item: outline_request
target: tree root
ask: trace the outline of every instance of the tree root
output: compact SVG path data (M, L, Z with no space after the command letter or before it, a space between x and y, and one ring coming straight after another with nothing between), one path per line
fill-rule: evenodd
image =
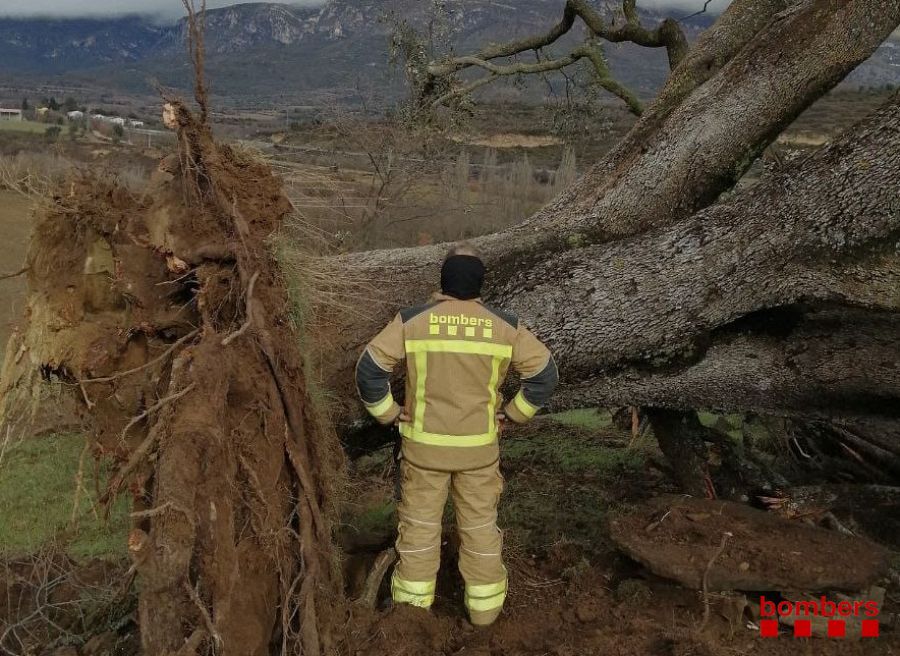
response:
M105 377L80 379L80 383L102 383L111 382L139 372L151 367L160 362L173 352L179 346L195 337L199 334L199 330L193 330L173 343L160 355L137 367ZM88 403L89 407L92 404Z
M241 325L239 329L223 338L221 343L223 347L226 346L246 332L250 327L254 321L253 306L253 293L256 282L259 276L259 272L255 271L251 277L246 291L245 310L245 322Z
M124 443L126 435L131 428L170 403L184 396L192 391L198 384L193 383L176 393L165 397L141 413L130 420L123 429L120 436L120 443Z
M708 588L709 574L715 562L721 555L726 545L728 538L734 535L730 532L725 532L718 547L708 562L704 571L702 582L702 592L704 607L703 616L701 622L697 628L697 632L701 632L706 626L709 620L710 614L710 605Z
M397 559L397 554L395 549L392 547L382 551L376 558L364 584L363 591L357 600L357 603L371 609L375 609L377 604L377 596L383 580L389 568Z

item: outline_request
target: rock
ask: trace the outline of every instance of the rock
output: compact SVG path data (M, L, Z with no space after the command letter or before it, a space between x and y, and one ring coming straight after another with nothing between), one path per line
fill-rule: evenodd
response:
M793 521L734 502L665 495L635 505L624 515L611 522L610 537L622 551L657 575L674 580L689 588L701 589L704 573L709 565L708 591L832 590L852 592L865 590L887 570L889 562L887 550L864 539ZM648 523L663 515L667 516L651 534L644 530ZM690 519L689 515L708 514L703 522ZM725 547L718 553L723 537L727 532Z

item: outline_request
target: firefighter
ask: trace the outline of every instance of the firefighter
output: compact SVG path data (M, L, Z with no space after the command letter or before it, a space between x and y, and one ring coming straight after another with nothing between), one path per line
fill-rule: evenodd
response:
M510 313L485 305L480 299L485 267L473 248L462 246L450 251L441 269L441 291L423 305L403 309L367 346L357 362L356 379L359 394L369 413L381 424L397 424L402 438L400 467L401 479L397 549L399 560L391 578L392 601L428 608L433 602L440 555L442 518L448 494L452 494L460 540L459 567L465 583L465 604L473 625L490 625L501 613L507 590L507 573L501 558L501 532L497 525L497 507L504 483L499 468L499 437L504 420L525 424L548 401L558 381L557 367L548 349ZM396 365L406 359L405 407L401 409L392 396L389 379ZM504 407L499 389L510 367L521 376L521 389Z

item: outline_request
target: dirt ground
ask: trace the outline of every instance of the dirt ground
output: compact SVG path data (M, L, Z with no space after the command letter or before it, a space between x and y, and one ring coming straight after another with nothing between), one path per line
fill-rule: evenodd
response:
M501 525L505 530L505 553L510 576L510 594L504 614L492 628L476 629L465 620L461 579L455 568L456 542L449 521L445 523L445 543L435 605L431 612L409 607L389 608L387 587L381 589L382 604L388 608L376 613L355 608L346 615L344 653L378 656L415 654L546 655L573 656L583 654L710 656L742 654L900 654L900 634L884 624L879 639L795 639L788 628L777 639L761 639L757 623L760 593L708 593L709 618L702 627L705 605L701 592L656 576L617 549L610 538L610 524L671 489L670 483L647 463L655 450L648 442L629 448L626 435L611 427L586 429L581 416L577 426L568 426L546 419L506 436L502 469L508 486L501 507ZM363 490L356 498L360 507L345 534L345 546L365 563L392 539L391 478L389 462L373 459L354 466L354 484ZM767 554L766 545L785 550L779 535L742 535L743 541L756 541L755 567L779 563L778 553ZM842 569L853 569L854 560L840 553L842 535L821 530L819 547L832 551L828 557ZM653 539L682 546L686 536L672 524ZM713 545L705 534L694 547L705 563ZM884 618L897 611L896 598L889 593L880 617ZM348 584L354 586L353 559L351 555ZM809 561L810 571L822 563Z
M643 518L629 514L674 491L667 478L649 464L657 452L648 436L629 447L629 435L611 426L605 416L589 410L538 419L531 426L511 431L504 437L502 469L507 485L500 512L511 590L504 613L494 626L477 630L465 620L461 580L455 566L457 547L448 508L442 564L435 605L431 612L409 607L390 608L386 581L382 586L376 611L352 603L333 612L332 653L339 656L512 655L732 656L745 653L778 656L805 654L887 656L900 653L900 632L884 621L879 639L795 639L787 627L777 639L761 638L756 624L760 593L709 593L709 618L701 630L705 606L702 592L656 576L616 547L610 536L610 525L631 516L643 532ZM83 598L91 611L76 616L94 618L93 625L69 617L62 609L49 608L48 617L71 632L70 636L48 636L34 654L50 656L130 656L138 653L134 589L128 593L127 563L119 556L120 568L114 571L94 560L79 565L51 594L54 601ZM394 476L389 448L351 464L349 490L339 532L348 595L355 599L374 556L393 542L395 529ZM656 541L683 543L685 534L674 529L698 521L668 517L650 536ZM763 545L753 556L754 567L765 568L768 559L778 563L778 554L766 555L765 545L779 545L779 535L756 536L742 531L740 540ZM99 568L110 583L103 594L79 588L79 581L94 579ZM890 583L881 616L885 620L898 611L897 585ZM695 548L705 562L715 540L704 534ZM852 569L855 561L842 553L829 554L836 567ZM7 599L16 589L0 569L0 596ZM23 586L23 565L15 565L6 570ZM708 518L715 534L722 526L720 518ZM11 624L9 615L0 620L0 635ZM24 571L42 573L38 566L26 564Z

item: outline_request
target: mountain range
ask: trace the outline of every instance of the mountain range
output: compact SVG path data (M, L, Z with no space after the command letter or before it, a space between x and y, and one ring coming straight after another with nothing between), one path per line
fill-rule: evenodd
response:
M393 28L389 16L398 16L418 27L428 24L432 3L425 0L328 0L318 7L262 3L239 4L206 12L207 73L214 93L222 96L266 101L307 102L362 102L366 96L388 98L399 92L398 76L388 61L389 38ZM151 91L156 83L182 89L190 88L192 73L185 52L186 20L164 25L149 17L131 16L104 19L0 18L0 84L68 83L138 93ZM446 16L443 27L455 52L466 52L484 44L544 31L559 19L563 0L443 0ZM607 44L606 53L616 77L639 93L649 95L659 87L667 73L665 52L626 44ZM900 83L900 44L890 40L850 78L849 84L872 86ZM689 39L693 39L714 20L714 16L702 14L683 22ZM582 34L567 35L556 47L558 54ZM662 14L646 11L642 18L650 23L661 20ZM506 94L523 93L507 84Z

